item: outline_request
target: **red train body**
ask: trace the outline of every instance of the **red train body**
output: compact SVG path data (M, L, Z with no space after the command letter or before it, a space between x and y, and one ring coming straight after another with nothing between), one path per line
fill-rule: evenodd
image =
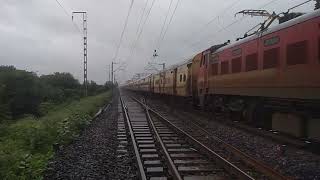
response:
M285 129L286 123L295 123L300 125L290 133L299 136L305 136L319 138L319 121L314 119L319 117L320 103L320 11L314 12L294 19L262 32L229 45L225 44L214 46L183 63L133 83L127 84L126 88L138 91L142 91L174 97L182 97L186 99L192 99L193 103L209 110L227 109L231 112L235 112L248 121L254 121L258 125L281 129ZM292 113L296 116L307 117L302 120L293 120L289 118L281 123L273 121L280 118L274 118L275 112L282 113ZM311 128L317 126L316 130L302 130Z

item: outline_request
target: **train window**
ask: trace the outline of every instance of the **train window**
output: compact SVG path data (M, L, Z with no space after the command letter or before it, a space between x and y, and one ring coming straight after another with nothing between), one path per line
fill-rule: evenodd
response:
M203 60L201 58L200 65L201 68L202 64Z
M278 67L277 66L279 62L279 48L275 48L268 50L264 51L263 65L263 69L267 69L272 68Z
M265 47L274 45L279 43L280 41L280 37L278 36L277 36L264 40L264 45Z
M180 74L180 83L182 80L182 74Z
M212 75L218 75L218 63L214 63L213 65L212 63Z
M186 75L184 74L183 79L184 83L186 80Z
M232 59L231 63L232 69L232 73L237 73L241 72L241 66L242 62L241 64L241 58L234 58L236 59Z
M229 61L223 61L225 62L221 62L221 74L228 74L229 72Z
M302 64L306 64L308 60L307 47L307 41L303 41L292 44L289 44L287 47L287 64L290 65Z
M246 56L246 71L250 71L257 70L258 68L258 55L259 54L256 53Z

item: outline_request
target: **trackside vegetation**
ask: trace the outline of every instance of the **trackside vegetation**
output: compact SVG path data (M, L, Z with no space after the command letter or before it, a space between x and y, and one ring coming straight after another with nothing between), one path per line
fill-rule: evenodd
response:
M54 147L64 145L68 143L73 139L76 138L84 127L89 124L92 117L102 105L104 105L110 98L111 94L108 92L94 96L83 98L80 100L76 100L69 103L64 103L54 107L44 116L37 118L33 116L26 117L9 124L1 124L0 129L0 179L42 179L42 176L48 161L54 155Z
M83 98L83 91L82 86L77 79L76 79L69 73L63 73L57 72L52 74L39 76L35 73L17 69L12 66L0 66L0 123L6 121L12 122L16 119L20 119L27 114L30 114L39 117L45 114L47 109L50 109L54 105L68 101ZM110 84L100 85L96 84L93 80L89 82L88 87L89 96L98 94L110 89Z
M89 124L92 117L98 110L102 106L107 103L111 96L110 92L111 84L99 85L92 81L88 84L88 97L83 96L82 84L69 73L62 73L58 72L51 74L38 76L36 73L17 69L12 66L0 66L0 179L42 179L43 173L49 160L54 154L56 148L67 144L79 135L82 129Z

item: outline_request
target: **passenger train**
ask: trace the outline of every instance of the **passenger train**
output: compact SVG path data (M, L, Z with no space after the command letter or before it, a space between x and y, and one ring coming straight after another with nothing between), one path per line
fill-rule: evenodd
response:
M144 78L126 84L124 88L135 91L160 95L177 99L181 101L190 100L194 105L210 111L227 110L231 113L237 114L243 120L258 126L276 129L295 136L316 139L320 139L320 40L320 10L303 15L233 43L226 43L213 46L182 63L173 66L167 69Z

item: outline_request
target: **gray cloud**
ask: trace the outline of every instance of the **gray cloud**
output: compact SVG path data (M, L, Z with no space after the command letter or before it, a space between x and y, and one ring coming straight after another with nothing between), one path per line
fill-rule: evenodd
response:
M19 68L35 71L41 74L45 74L60 71L71 72L82 82L82 37L71 21L71 15L67 16L54 0L0 0L0 64L9 65L14 65ZM164 62L168 65L176 63L216 43L224 42L229 39L233 40L241 35L247 30L260 22L263 18L246 18L225 30L221 29L241 17L234 17L235 13L243 9L255 9L271 0L262 0L258 1L252 0L181 0L175 15L159 50L159 57L154 62ZM107 79L107 65L111 63L114 56L129 6L131 0L105 0L101 1L95 0L59 0L70 14L72 10L88 10L88 57L89 79L102 83ZM141 38L136 47L132 57L130 52L133 42L137 37L136 33L139 20L145 0L135 0L133 8L120 50L118 59L127 63L126 70L118 73L117 77L123 80L130 78L134 73L143 72L148 61L152 61L152 54L157 42L170 0L156 0L142 34ZM270 11L281 12L294 5L304 1L302 0L278 0L264 8ZM312 3L298 9L296 11L310 11L314 8ZM219 18L204 29L200 28L218 14ZM74 22L81 28L81 18L75 17ZM225 8L238 1L233 7L227 10ZM152 2L149 0L148 8ZM174 0L174 4L178 1Z

